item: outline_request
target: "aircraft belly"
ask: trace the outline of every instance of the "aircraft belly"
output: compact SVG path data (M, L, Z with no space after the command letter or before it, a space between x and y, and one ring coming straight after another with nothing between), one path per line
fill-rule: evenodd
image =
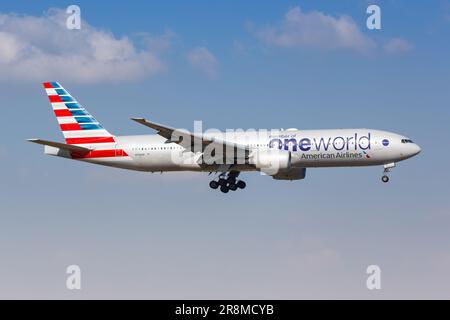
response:
M194 170L200 170L200 165L191 157L185 155L184 157L177 154L173 154L169 152L162 153L148 153L144 155L135 155L135 159L139 164L140 167L147 171L171 171Z
M109 158L101 158L81 159L78 160L89 163L101 165L118 168L131 170L144 171L142 167L130 157L113 157Z

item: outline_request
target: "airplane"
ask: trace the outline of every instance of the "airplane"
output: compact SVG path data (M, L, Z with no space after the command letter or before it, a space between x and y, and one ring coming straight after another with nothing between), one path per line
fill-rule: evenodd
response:
M246 182L238 179L241 172L260 172L277 180L300 180L306 178L306 168L336 167L384 166L382 179L385 183L389 181L388 173L400 161L408 159L420 153L421 148L409 138L398 134L385 131L368 129L346 129L318 130L276 129L268 131L200 132L191 132L156 123L143 118L130 118L135 122L155 130L157 134L147 135L117 136L110 133L65 89L57 82L44 82L44 87L61 130L65 139L65 143L39 139L27 140L44 146L44 154L118 168L149 172L190 171L215 173L217 177L208 184L213 189L218 189L224 193L246 188Z

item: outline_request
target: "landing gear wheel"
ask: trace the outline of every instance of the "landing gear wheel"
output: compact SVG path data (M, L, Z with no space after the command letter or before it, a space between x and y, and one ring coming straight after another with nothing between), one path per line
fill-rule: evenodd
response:
M241 189L244 189L246 187L246 183L242 180L238 180L240 181L237 181L236 186Z
M229 188L225 185L223 185L220 187L220 191L223 193L227 193L229 192Z
M219 183L217 181L213 180L209 183L210 188L215 189L217 189L219 187Z
M229 189L232 191L236 191L238 187L236 184L231 184L230 186L229 184Z
M394 163L389 163L384 165L384 170L382 178L382 182L387 183L389 180L389 178L387 174L391 171L392 168L395 168L396 164L393 162Z

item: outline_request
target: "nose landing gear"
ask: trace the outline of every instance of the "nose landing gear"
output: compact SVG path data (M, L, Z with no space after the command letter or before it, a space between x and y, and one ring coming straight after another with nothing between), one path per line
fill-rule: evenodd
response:
M388 174L392 168L393 168L397 165L394 163L384 164L384 174L381 179L382 181L382 182L386 183L389 182L389 178Z
M246 187L246 183L242 180L237 180L237 176L238 177L240 172L236 171L231 171L230 173L226 172L219 175L219 179L217 181L213 180L209 183L209 186L213 189L218 189L220 186L220 191L223 193L228 193L231 189L231 191L235 191L238 189L243 189Z

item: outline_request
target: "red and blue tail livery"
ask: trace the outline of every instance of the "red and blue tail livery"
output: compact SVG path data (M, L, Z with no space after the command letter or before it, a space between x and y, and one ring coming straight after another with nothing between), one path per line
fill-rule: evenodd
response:
M91 152L75 152L71 149L70 153L71 157L76 159L85 158L102 158L121 157L128 156L124 150L117 150L115 137L104 128L76 99L65 89L57 82L45 82L43 84L53 110L67 145L78 145L82 147L86 147Z
M104 144L114 144L115 142L114 136L105 129L102 126L74 97L57 82L45 82L43 84L56 117L67 144L83 145L87 144L91 145Z

